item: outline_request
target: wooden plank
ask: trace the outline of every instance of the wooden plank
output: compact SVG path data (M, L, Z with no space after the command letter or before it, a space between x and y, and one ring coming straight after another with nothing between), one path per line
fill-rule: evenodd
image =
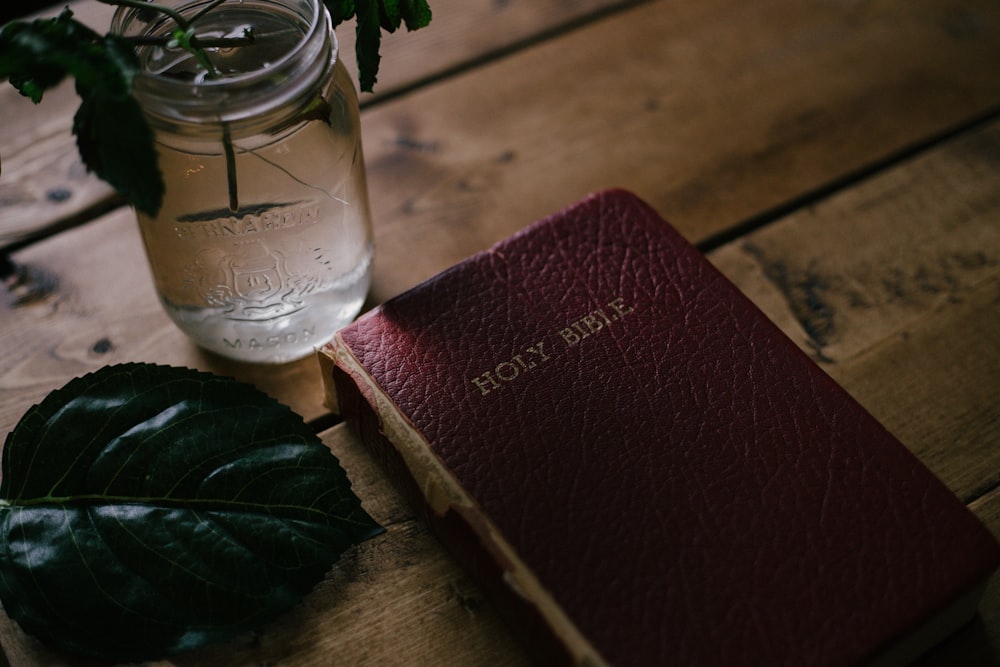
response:
M1000 386L1000 358L994 346L999 339L1000 247L994 227L1000 208L993 167L1000 159L1000 123L993 123L711 253L712 261L735 280L778 324L906 442L1000 535L1000 462L991 445L1000 439L1000 409L994 399ZM485 655L498 664L526 665L523 654L476 589L417 522L359 443L341 426L324 433L324 439L345 465L358 493L374 516L390 528L387 534L357 549L301 606L258 634L175 658L160 665L281 663L299 665L323 665L333 656L345 664L391 663L396 659L413 665L482 664ZM989 587L978 619L922 662L926 665L980 664L969 660L989 658L990 646L1000 646L1000 578ZM0 632L12 665L71 664L25 636L4 619ZM926 266L949 267L948 276L929 281ZM982 252L984 261L954 263L947 258ZM904 282L912 288L900 290L897 275L920 277ZM824 314L826 325L818 327L811 318ZM870 302L850 296L854 291L865 294Z
M600 65L591 81L599 86L613 78L605 69L618 66L622 77L645 77L646 86L603 88L604 97L633 93L632 103L644 105L656 81L671 81L648 111L657 122L628 120L623 128L607 129L599 111L625 109L574 82L562 97L542 91L536 103L518 79L542 80L535 71L563 52L544 44L481 69L495 90L466 75L365 113L380 240L378 299L574 198L598 178L630 180L696 240L712 233L717 216L727 226L820 184L956 119L965 94L973 111L991 97L981 87L982 69L965 59L990 53L975 34L998 24L983 3L964 5L965 19L941 23L933 15L950 12L949 3L836 3L836 7L809 6L819 17L813 26L793 6L770 46L761 43L763 16L748 24L746 54L772 68L750 67L772 87L818 65L816 52L806 48L806 64L770 63L793 58L792 41L827 41L829 63L865 60L915 108L921 72L927 86L928 108L902 109L886 95L873 99L874 111L862 109L864 86L845 81L861 74L840 73L832 111L818 111L817 125L829 133L803 131L786 145L774 133L775 154L762 150L761 127L780 127L832 93L820 80L810 96L794 89L784 101L750 99L733 55L702 47L733 28L715 24L719 2L673 6L680 24L668 31L677 52L650 44L646 68L640 68L600 44L600 54L580 54L579 36L602 34L595 25L556 40L578 64ZM712 253L712 259L921 456L980 511L997 513L997 491L988 492L998 465L988 447L997 437L997 329L997 127L992 125ZM410 664L473 664L485 654L518 665L519 655L476 593L379 482L379 475L351 462L349 469L363 499L391 528L388 535L365 545L287 620L231 647L179 658L193 664L209 655L226 665L268 660L288 664L326 664L333 655L362 659L416 656ZM174 331L156 305L130 216L122 211L15 254L4 278L2 324L6 345L0 358L0 423L8 430L28 404L73 375L118 360L151 360L217 369ZM916 51L937 43L930 35L936 25L954 26L956 43L974 35L965 57L955 45L938 53L957 80L950 90L928 54L890 55L891 67L873 57L914 36ZM693 96L691 114L715 98L730 75L752 110L706 108L707 119L690 119L678 90ZM0 637L14 664L60 664L3 622ZM281 398L310 394L311 386L267 369L255 380ZM871 16L879 29L855 26L868 51L847 58L849 38L842 23ZM346 463L364 458L339 427L324 436ZM602 22L639 30L660 2ZM497 123L487 122L486 105L465 98L478 93L495 102ZM983 607L997 620L998 592L994 584ZM1000 646L992 623L975 646ZM559 126L559 119L577 115L586 133ZM734 9L736 13L776 11L777 2ZM894 112L905 132L875 115ZM747 201L731 199L726 187L736 188ZM713 165L721 169L716 191L712 183ZM463 117L475 109L480 125ZM300 376L317 379L304 365Z
M650 201L691 239L698 241L853 173L1000 104L994 63L1000 61L1000 4L987 0L964 2L960 11L948 0L886 1L870 3L801 3L785 0L745 3L711 0L703 2L654 2L636 7L455 79L369 110L364 118L365 144L383 262L375 287L376 301L392 295L592 190L624 185ZM406 255L406 268L388 263Z
M5 290L0 295L5 346L0 347L0 424L6 433L28 407L71 378L114 363L140 361L194 367L249 382L283 402L308 420L326 414L316 359L310 358L276 367L242 364L211 355L194 346L172 323L158 303L134 216L128 208L16 252L4 273Z
M79 104L72 82L66 82L45 94L42 103L34 105L5 81L0 81L0 109L4 109L4 121L0 125L0 158L3 162L0 177L0 248L42 229L58 226L62 221L71 220L112 196L110 188L87 171L79 159L71 132L72 118ZM97 30L107 30L114 8L89 1L67 3L77 19ZM64 8L61 4L42 12L38 16L56 15Z
M853 188L792 215L710 255L713 261L804 349L920 456L960 497L969 500L1000 483L1000 450L992 445L1000 440L1000 352L1000 224L1000 194L995 177L1000 160L1000 122L994 122Z
M1000 356L996 347L1000 338L1000 276L999 272L989 281L963 292L959 302L939 307L831 374L841 382L891 430L963 500L971 501L1000 484L1000 408L996 399L1000 394Z
M444 83L368 111L363 120L378 245L373 303L385 299L595 188L616 184L635 186L696 241L753 213L837 177L837 169L855 169L872 157L872 146L889 147L935 129L1000 94L994 86L982 91L980 56L989 51L989 22L1000 10L996 3L970 4L968 19L976 29L938 45L945 6L932 0L852 7L841 6L805 11L789 0L735 6L716 0L704 3L650 3L613 16ZM205 359L156 311L135 235L120 212L94 230L18 253L15 263L61 285L42 302L4 312L5 326L42 358L5 352L13 367L0 378L6 390L37 398L46 384L117 359L154 359L221 369L218 361ZM907 112L883 95L870 112L845 114L860 96L913 79L924 81L929 111ZM301 363L292 372L267 375L263 387L298 387L289 400L309 419L322 412L309 382L293 384L311 375ZM857 73L840 71L851 63L887 50L904 52ZM809 133L794 120L821 104L831 109ZM739 162L740 183L717 179L719 164ZM806 74L829 70L839 77L837 86L812 84ZM867 137L882 127L881 114L895 111L899 129ZM51 375L27 370L26 357L46 368L64 364L69 353L73 361ZM717 196L691 197L684 193L695 187L717 187ZM934 99L957 86L965 96L961 102ZM92 269L116 272L101 281L81 278ZM750 95L766 82L767 88L789 92L780 96ZM73 306L50 318L48 310L68 297ZM758 129L799 127L793 137ZM755 100L733 110L726 98ZM30 121L18 120L19 135L29 136ZM803 167L799 153L818 158ZM264 374L234 369L241 378ZM544 83L565 80L566 90ZM49 166L40 158L36 168L43 173ZM731 196L734 187L744 195L739 202Z
M3 174L0 180L0 248L33 230L48 228L66 221L71 223L94 207L105 207L117 200L109 186L87 173L78 157L70 130L78 102L71 83L67 81L35 107L6 83L0 89L0 107L11 114L0 127L0 155L3 161ZM555 0L542 0L513 6L488 0L437 0L430 3L435 16L429 27L411 33L401 32L383 38L381 71L374 95L365 93L361 103L368 103L383 96L463 66L601 12L635 3L624 0L580 0L568 3ZM88 0L79 0L68 4L78 19L102 33L109 27L114 8ZM356 81L353 20L337 29L344 61ZM42 14L47 15L61 12L61 5Z
M817 359L843 363L890 334L901 331L933 309L960 301L963 292L995 278L1000 260L1000 227L993 223L1000 214L1000 197L995 176L1000 160L1000 122L994 121L846 191L793 214L714 255L719 258L741 253L761 277L779 291L784 308L771 310L772 317L783 322L804 348L811 349Z
M985 521L986 525L1000 538L1000 407L996 399L1000 392L1000 245L1000 194L995 177L1000 160L1000 122L995 122L711 253L710 258L805 350L894 433ZM976 620L917 663L921 665L995 664L1000 658L1000 575L989 583Z
M310 361L276 372L239 368L198 352L171 326L155 304L139 242L124 210L86 229L18 253L5 279L8 288L3 315L8 345L0 353L5 371L0 378L0 391L5 392L0 415L10 426L27 405L74 375L114 361L146 359L201 367L257 382L310 419L324 412ZM486 205L508 188L510 166L500 159L491 178L455 174L438 184L442 171L421 168L422 153L409 144L400 149L411 156L393 167L389 153L376 158L372 182L375 206L387 216L379 219L379 253L376 301L387 293L407 287L425 274L482 247L531 218L500 218ZM837 306L840 319L851 315L856 326L870 329L872 317L896 323L911 310L881 310L884 304L904 305L918 296L921 300L951 298L945 287L958 276L966 283L990 270L990 258L982 254L981 247L995 247L995 237L968 236L968 230L943 241L949 250L910 267L902 266L861 279L875 283L866 297L875 308L848 308L850 299L861 298L841 285L840 294L826 294L826 307ZM995 149L995 137L981 134L963 150L969 155L964 172L959 164L948 164L931 173L894 215L911 216L908 206L921 211L954 192L967 192L973 156L990 156ZM827 331L821 335L823 354L835 358L851 352L844 345L867 346L871 341L862 337L838 339ZM755 261L770 265L771 273L780 268L763 242L758 242ZM990 202L962 203L948 215L962 217ZM370 126L388 131L397 117L392 114L375 117ZM802 261L783 269L806 277L815 271ZM540 193L525 185L524 196L503 204L518 206ZM817 283L806 287L800 298L811 298L811 290L832 290ZM401 204L391 199L408 190L415 198ZM877 257L867 260L872 268L885 269L885 261ZM911 296L901 298L899 280L909 284ZM823 327L822 317L812 317L810 328ZM926 247L938 247L936 238L928 237ZM982 226L976 233L987 234L995 227ZM432 145L425 150L434 160L436 148ZM715 202L706 200L704 206L707 215ZM831 238L843 233L834 224ZM468 80L455 83L464 91ZM883 247L896 247L891 239ZM889 292L882 284L895 285ZM988 189L978 198L989 197Z
M421 82L472 66L485 59L496 57L538 39L611 12L649 0L546 0L518 3L494 0L428 0L434 16L430 25L417 31L407 32L403 29L392 35L383 35L382 59L374 92L361 94L361 105L367 105L384 96L396 94ZM355 22L351 21L337 29L341 58L357 82L357 71L355 54Z
M709 3L651 3L498 63L494 68L479 68L461 84L432 89L379 110L386 120L364 120L378 216L406 226L402 247L431 234L432 242L453 252L414 273L423 278L522 223L579 197L584 192L614 184L630 186L659 206L693 238L700 238L853 171L1000 103L991 65L1000 53L996 2L977 0L958 10L943 0L807 6L785 0L741 6L717 0ZM36 168L11 179L21 184L46 184L39 190L7 192L15 208L3 210L4 217L17 215L18 206L48 202L85 208L95 203L40 177L74 152L67 135L60 155L31 159ZM468 225L470 200L493 216L487 226L497 231L481 239L470 233L470 243L456 241L452 224ZM419 32L385 42L401 51L393 62L431 62L416 49ZM474 191L499 178L507 185L478 200ZM411 284L394 281L375 293L388 296ZM450 13L439 7L437 19L465 16L464 8ZM47 219L47 215L34 210L19 220ZM386 190L377 189L378 172L389 177ZM492 32L503 34L503 24L485 23ZM552 174L543 186L537 174ZM437 201L453 202L445 211ZM0 134L0 154L7 143Z

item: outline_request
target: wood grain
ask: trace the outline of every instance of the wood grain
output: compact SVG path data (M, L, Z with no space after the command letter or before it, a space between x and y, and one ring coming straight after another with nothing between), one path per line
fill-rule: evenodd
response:
M615 13L600 20L365 112L363 121L377 238L376 279L370 300L378 303L593 189L625 184L648 198L694 241L736 226L759 211L820 187L890 150L977 111L1000 91L983 83L990 31L1000 20L1000 4L971 2L964 11L971 27L957 37L949 36L946 5L928 0L847 7L835 4L808 11L787 0L735 7L717 0L704 3L649 3ZM310 363L266 373L218 361L194 349L157 310L134 231L123 209L50 243L40 243L12 256L3 321L12 343L0 353L8 362L0 377L5 423L50 388L81 372L123 359L190 364L254 380L311 419L322 414ZM910 78L925 80L925 104L915 112L887 95L872 108L853 114L857 99ZM822 103L824 122L803 133L800 120ZM936 93L960 85L963 104L935 99ZM44 283L45 298L17 296L34 281ZM730 181L718 164L740 163L739 183ZM809 71L831 71L838 85L810 80ZM877 56L879 65L846 72L849 63ZM763 80L783 95L753 95ZM793 135L759 131L762 127L799 128ZM716 194L691 198L695 183ZM887 113L895 119L891 132L883 129ZM461 10L439 14L445 24ZM50 172L44 160L38 160L39 174ZM566 87L543 85L545 77Z
M1000 61L1000 5L992 0L873 0L869 2L766 0L760 2L535 3L434 1L436 31L395 37L386 42L385 101L372 100L362 115L378 244L374 304L593 190L619 184L637 191L696 242L736 236L708 256L804 349L895 433L1000 535L1000 247L1000 121L968 124L1000 107L995 63ZM418 523L349 431L341 425L324 432L324 440L342 460L367 508L390 529L343 560L304 604L259 633L157 664L524 665L526 659L477 590ZM314 359L279 368L249 367L219 360L195 349L159 309L130 211L119 209L12 253L1 262L0 430L7 433L27 407L74 376L120 360L193 366L251 381L311 420L326 414ZM47 220L89 208L76 197L89 186L70 180L51 128L60 124L39 110L0 124L0 155L16 141L27 167L5 164L0 184L0 218L29 204ZM989 587L978 620L925 658L921 665L1000 664L1000 582L999 577ZM0 643L14 666L89 664L40 647L0 613ZM71 200L43 203L46 191L73 182ZM55 105L68 118L67 97ZM28 148L37 134L45 149ZM490 34L470 32L482 21Z
M274 367L237 363L200 350L172 323L159 305L133 213L127 209L120 210L16 253L8 264L0 301L5 345L0 348L0 422L8 431L27 407L71 378L117 362L138 361L193 367L249 382L288 405L309 421L325 414L317 361L313 358Z
M71 82L66 81L35 107L6 83L0 89L0 107L20 112L0 125L0 154L3 164L0 179L0 248L34 233L72 224L95 208L105 209L120 201L106 184L87 172L78 157L75 142L70 130L78 102ZM621 0L543 0L516 4L486 0L438 0L431 3L435 18L428 27L408 34L405 30L384 36L379 80L373 94L362 95L363 105L424 81L474 64L605 11L635 3ZM114 8L87 0L78 0L68 5L78 19L102 33L108 29ZM338 27L342 58L357 82L353 20ZM42 14L49 15L61 11L61 5Z
M1000 483L1000 406L995 399L1000 386L1000 231L1000 195L995 186L1000 161L1000 121L971 132L713 252L709 257L805 350L934 470L967 503Z
M1000 538L1000 402L1000 254L1000 194L995 187L1000 158L1000 122L994 122L955 139L711 253L709 257L787 333L948 485ZM920 665L992 665L1000 663L1000 577L994 577L985 594L976 620L921 660Z
M112 199L112 189L87 171L78 156L70 129L79 101L71 82L67 81L47 93L40 104L34 105L4 81L0 87L0 105L7 113L0 125L0 156L3 162L0 177L0 248L46 229L58 228L63 224L71 224L87 211ZM66 4L77 19L96 30L105 31L108 27L113 11L111 6L78 0ZM60 13L64 6L55 6L38 16L48 16Z
M891 429L1000 535L1000 455L995 451L1000 415L995 399L1000 370L995 341L1000 339L1000 266L994 224L1000 212L991 165L1000 157L1000 122L956 139L713 252L709 257L792 337ZM259 633L181 656L159 665L280 663L297 665L350 664L463 665L526 664L524 655L476 589L414 517L363 448L343 425L327 431L323 438L344 464L368 510L389 529L387 534L365 544L341 563L301 606ZM933 652L924 664L988 664L1000 639L1000 581L989 586L978 620ZM75 664L71 659L53 655L5 621L0 630L12 665ZM980 254L986 259L955 264L948 257ZM843 297L846 285L873 301ZM919 267L949 267L946 278ZM823 315L824 326L810 324L805 314ZM901 283L884 277L919 276Z
M526 45L602 16L649 0L534 0L530 2L505 0L429 0L433 15L430 26L407 33L403 27L395 35L383 35L382 59L377 82L372 93L361 93L361 105L369 105L383 97L394 96L419 84L479 66L483 62L514 52ZM337 29L341 58L356 81L358 80L355 54L355 22L351 21Z
M1000 61L1000 5L989 0L965 2L960 10L948 2L799 3L782 0L748 3L709 0L697 3L655 2L638 6L450 80L369 110L363 122L374 209L384 259L407 255L412 269L404 273L382 265L373 293L380 301L591 191L613 186L624 186L649 200L691 240L699 241L835 184L1000 104L994 62ZM413 247L434 249L410 254Z

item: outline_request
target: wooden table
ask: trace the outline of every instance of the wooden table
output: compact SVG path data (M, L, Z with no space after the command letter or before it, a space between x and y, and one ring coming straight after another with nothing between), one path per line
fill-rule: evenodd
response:
M363 129L378 255L370 303L378 303L596 189L622 185L650 201L828 371L908 445L996 534L1000 534L1000 6L996 0L878 0L871 2L768 0L559 1L430 0L436 16L429 29L387 38L377 95L363 96ZM131 211L80 167L68 129L77 100L67 86L35 108L6 84L0 95L0 228L42 226L43 234L0 253L0 331L0 431L7 434L27 407L75 376L118 362L145 361L191 366L251 381L303 415L342 460L368 510L389 530L345 558L305 602L258 634L174 658L164 665L520 665L527 660L474 586L424 530L349 432L324 409L318 365L312 358L286 367L254 368L219 360L195 349L159 310ZM1000 580L993 581L974 622L927 657L926 665L1000 664ZM0 641L11 665L78 664L41 646L3 616ZM110 11L89 0L72 4L79 15L103 30ZM354 49L349 24L339 30L345 53Z

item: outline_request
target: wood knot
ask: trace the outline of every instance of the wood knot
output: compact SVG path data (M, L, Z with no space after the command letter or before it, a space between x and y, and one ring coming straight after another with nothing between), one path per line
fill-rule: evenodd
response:
M58 291L59 283L58 276L42 269L28 265L21 265L11 260L9 256L1 256L0 261L0 276L7 291L13 298L12 303L13 307L21 307L40 303L50 298Z

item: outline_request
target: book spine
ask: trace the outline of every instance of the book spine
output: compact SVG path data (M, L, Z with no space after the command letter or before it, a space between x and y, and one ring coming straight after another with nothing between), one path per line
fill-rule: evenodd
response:
M366 399L358 383L341 367L335 365L330 369L341 416L379 463L397 490L401 493L430 531L479 586L498 614L522 643L532 658L543 665L596 665L602 663L591 655L584 657L573 651L548 620L540 608L518 588L508 575L514 568L503 552L484 537L490 534L489 528L483 525L485 519L469 508L450 503L433 507L408 467L403 456L385 432L380 416L370 400Z

